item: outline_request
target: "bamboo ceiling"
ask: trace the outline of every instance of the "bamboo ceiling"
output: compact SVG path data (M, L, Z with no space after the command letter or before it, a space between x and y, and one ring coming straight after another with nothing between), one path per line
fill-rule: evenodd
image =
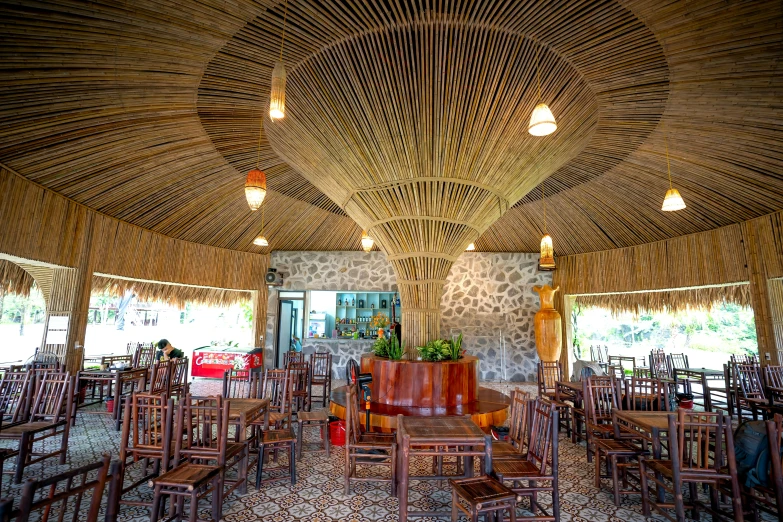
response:
M424 226L419 218L400 222L396 230L380 222L402 212L415 217L426 196L441 204L435 215L446 227L451 255L478 235L478 250L536 251L542 227L539 184L546 178L548 226L559 255L636 245L744 221L783 208L783 79L779 72L783 52L782 7L779 1L736 2L635 0L619 1L476 0L472 2L386 0L290 1L284 59L289 72L288 115L275 131L264 125L260 163L270 176L265 231L273 249L358 250L361 227L376 224L378 240L387 245ZM261 229L261 214L248 211L242 189L245 174L255 163L260 116L267 103L270 71L279 52L283 6L278 2L201 0L73 3L64 1L0 3L0 60L0 161L24 176L103 213L176 238L232 249L260 252L251 242ZM525 133L530 110L536 101L532 75L536 48L540 49L542 90L561 127L551 136L535 140ZM659 206L667 186L663 134L668 133L673 179L689 206L685 211L663 215ZM416 176L458 178L460 190L444 197L444 180L399 183ZM427 247L432 238L400 249Z

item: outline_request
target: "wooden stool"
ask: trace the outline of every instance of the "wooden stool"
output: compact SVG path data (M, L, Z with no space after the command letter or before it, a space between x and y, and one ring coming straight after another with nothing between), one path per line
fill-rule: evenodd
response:
M259 489L262 483L267 483L281 481L290 478L291 485L296 485L296 469L295 465L296 453L296 436L291 428L285 428L283 429L262 431L259 440L259 453L257 463L256 488ZM283 450L288 452L289 466L289 476L272 477L263 480L263 466L269 451ZM267 469L272 472L276 469L282 469L282 465L277 468Z
M628 441L612 439L597 439L595 443L595 487L601 491L601 478L612 478L613 484L614 503L620 507L620 494L641 494L640 489L629 489L627 475L629 468L634 467L630 460L650 453L638 448ZM607 475L601 475L601 462L603 456L606 464ZM620 490L620 482L622 478L625 490Z
M198 500L211 493L212 515L214 521L218 522L222 517L221 467L186 463L148 482L154 491L151 522L155 522L159 519L164 495L168 495L173 497L177 498L176 506L172 505L172 516L182 519L185 497L190 497L190 505L189 522L195 522L198 517Z
M328 414L324 411L308 412L302 411L298 413L299 435L298 460L301 460L304 444L304 440L303 431L305 427L320 427L321 431L321 435L324 445L324 449L308 450L314 452L318 452L325 451L327 459L329 458L330 447L328 419Z
M451 522L457 522L460 511L464 512L472 522L477 521L480 514L484 514L486 521L495 520L499 515L502 519L502 511L508 511L511 522L516 522L516 515L515 510L517 501L521 499L510 489L497 480L487 476L459 479L448 479L452 489L452 507ZM460 499L464 500L468 505L467 509L460 503Z

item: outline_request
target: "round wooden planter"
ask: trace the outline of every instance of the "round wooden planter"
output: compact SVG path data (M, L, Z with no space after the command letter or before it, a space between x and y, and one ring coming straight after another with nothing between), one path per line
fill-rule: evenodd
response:
M446 408L470 404L478 400L479 395L478 358L471 356L465 356L457 361L434 362L416 361L394 361L369 354L363 354L361 360L361 372L372 374L372 402L393 406L427 408Z

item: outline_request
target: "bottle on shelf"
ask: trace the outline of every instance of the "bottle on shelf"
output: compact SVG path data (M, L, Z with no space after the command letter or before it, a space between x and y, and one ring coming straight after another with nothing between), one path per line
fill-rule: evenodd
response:
M355 306L355 299L352 299L351 302L351 306Z

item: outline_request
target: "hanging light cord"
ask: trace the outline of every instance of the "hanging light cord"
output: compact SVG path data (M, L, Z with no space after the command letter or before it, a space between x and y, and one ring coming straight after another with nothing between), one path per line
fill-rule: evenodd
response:
M282 32L281 43L280 57L279 61L283 62L282 61L284 45L285 32L287 15L287 0L286 0L284 6L285 4L284 11L284 19Z
M543 100L542 99L541 92L540 79L539 56L539 48L537 45L536 50L536 68L537 86L539 101Z
M665 129L664 131L665 145L666 154L667 166L668 177L670 184L670 189L672 189L673 188L671 175L670 168L670 164L668 148L668 144L667 133Z
M264 215L265 205L262 204L261 209L262 207L262 217L261 232L261 236L264 236Z
M262 137L263 119L261 119L261 123L259 133L259 137L257 149L257 169L260 170L260 149L261 145Z
M542 200L543 208L544 230L544 234L547 234L546 215L546 204L544 187L544 183L542 183Z

